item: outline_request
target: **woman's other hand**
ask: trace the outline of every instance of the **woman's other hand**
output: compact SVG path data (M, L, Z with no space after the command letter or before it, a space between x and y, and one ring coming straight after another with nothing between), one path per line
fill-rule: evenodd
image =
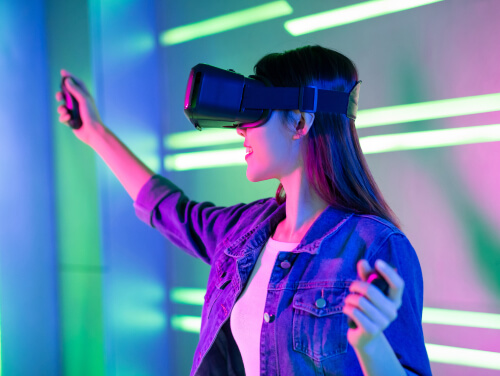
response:
M361 281L355 281L351 284L349 289L352 294L346 297L343 312L357 324L357 329L350 328L347 333L348 342L356 349L362 349L368 344L381 335L384 330L396 319L398 310L401 305L404 287L404 281L392 267L382 260L378 259L375 264L376 269L387 282L389 286L388 296L386 296L376 287L366 282L367 279L372 270L367 260L360 260L357 265L357 270Z

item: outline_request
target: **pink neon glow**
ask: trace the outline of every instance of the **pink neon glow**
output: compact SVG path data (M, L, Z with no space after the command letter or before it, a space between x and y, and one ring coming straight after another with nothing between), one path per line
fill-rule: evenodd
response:
M192 71L189 77L188 82L186 89L184 104L184 109L187 109L189 106L190 99L192 91L193 81L193 80L194 75Z

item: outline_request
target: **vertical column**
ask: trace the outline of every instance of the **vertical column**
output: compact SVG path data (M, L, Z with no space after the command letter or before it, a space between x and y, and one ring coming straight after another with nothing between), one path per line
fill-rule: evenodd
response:
M45 14L44 3L36 0L19 1L0 1L0 205L2 215L0 219L0 283L1 337L1 374L6 375L60 375L59 317L57 265L57 244L56 240L57 222L54 208L52 150L53 140L50 117L50 101L47 95L49 83L47 79L47 54L45 34Z
M102 280L105 269L101 259L101 251L99 201L97 186L96 156L90 148L77 140L70 129L59 123L53 96L59 90L60 80L60 69L65 68L84 80L93 93L95 84L93 80L91 38L89 19L89 8L86 1L72 0L47 0L47 32L50 87L50 100L53 111L53 136L55 180L54 189L56 194L57 240L59 259L60 324L61 332L62 373L69 376L84 375L105 375L105 360L102 297Z
M110 375L171 375L168 358L167 283L165 241L161 235L137 219L133 207L133 202L117 179L103 162L99 161L98 167L103 255L109 268L103 281L106 343L106 373ZM106 125L143 161L154 171L161 173L161 109L164 104L161 99L162 68L158 54L156 20L157 15L155 0L130 0L125 2L89 0L95 77L96 77L97 104Z

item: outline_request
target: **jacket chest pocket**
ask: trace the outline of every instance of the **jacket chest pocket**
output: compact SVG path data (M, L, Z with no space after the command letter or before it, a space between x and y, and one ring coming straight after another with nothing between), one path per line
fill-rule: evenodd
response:
M298 290L293 299L293 346L294 350L306 354L316 360L320 361L333 356L347 352L347 332L348 328L347 317L342 311L344 300L348 293L348 287L330 287L322 288L316 287L314 288Z

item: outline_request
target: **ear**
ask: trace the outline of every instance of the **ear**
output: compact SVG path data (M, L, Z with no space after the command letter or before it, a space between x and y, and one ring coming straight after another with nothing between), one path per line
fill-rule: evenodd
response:
M300 118L297 124L296 128L297 132L293 137L293 139L298 139L305 136L309 131L314 122L315 117L315 113L305 112L300 112Z

